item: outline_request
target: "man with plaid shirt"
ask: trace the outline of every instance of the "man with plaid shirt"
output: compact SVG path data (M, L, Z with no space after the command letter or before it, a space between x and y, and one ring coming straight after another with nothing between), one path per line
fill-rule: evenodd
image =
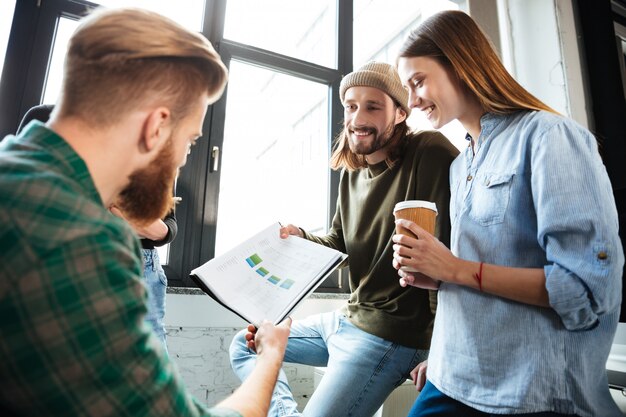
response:
M155 13L135 9L99 10L82 21L69 43L62 94L47 125L33 120L17 137L9 136L0 143L0 416L199 416L265 416L282 359L289 330L289 322L279 326L264 323L249 344L260 354L253 376L215 408L205 409L188 394L156 337L143 323L146 312L146 289L142 283L139 241L128 224L110 213L109 208L118 206L129 220L142 225L163 217L172 207L171 191L178 167L183 165L190 146L200 135L207 107L221 96L227 79L226 69L208 40Z

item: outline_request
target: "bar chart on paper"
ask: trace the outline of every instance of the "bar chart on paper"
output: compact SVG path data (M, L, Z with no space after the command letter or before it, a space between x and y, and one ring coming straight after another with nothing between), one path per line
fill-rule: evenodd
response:
M193 270L191 274L202 289L225 306L254 324L266 319L278 323L307 295L311 292L345 259L346 255L333 249L293 236L286 239L279 238L280 225L276 223L224 254Z

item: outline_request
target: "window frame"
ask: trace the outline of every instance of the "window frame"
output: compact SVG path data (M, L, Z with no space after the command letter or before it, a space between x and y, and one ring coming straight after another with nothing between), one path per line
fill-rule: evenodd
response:
M215 251L216 224L221 170L213 171L212 149L223 145L227 91L222 97L207 110L202 139L197 142L178 178L176 195L183 199L177 206L178 235L170 245L168 262L164 267L171 287L196 287L189 274L192 269L213 258ZM59 17L78 19L99 5L83 0L31 0L17 2L10 34L0 90L0 107L4 116L0 122L0 137L14 133L21 119L28 109L41 103L56 30ZM328 112L328 148L330 152L334 138L340 133L343 111L338 92L342 76L352 71L352 1L337 0L337 39L336 55L337 68L331 68L223 38L226 9L226 0L205 0L202 34L211 41L228 68L232 59L292 76L327 85L330 97ZM330 171L326 226L330 227L337 199L340 172ZM349 292L345 271L338 271L316 290L326 292Z

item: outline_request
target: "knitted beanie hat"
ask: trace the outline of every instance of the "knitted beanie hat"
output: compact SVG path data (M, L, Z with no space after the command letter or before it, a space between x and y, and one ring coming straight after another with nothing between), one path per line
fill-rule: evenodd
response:
M348 74L341 80L339 92L341 101L344 102L345 94L348 88L356 86L367 86L376 88L383 91L398 103L407 114L407 118L410 114L411 110L408 106L408 93L403 87L396 69L392 65L381 62L369 62L358 69Z

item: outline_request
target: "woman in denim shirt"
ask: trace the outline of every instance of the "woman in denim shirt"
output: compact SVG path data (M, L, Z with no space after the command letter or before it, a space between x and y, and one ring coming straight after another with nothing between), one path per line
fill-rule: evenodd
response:
M592 134L572 120L563 117L523 89L505 70L484 34L467 14L448 10L429 18L408 37L399 54L398 67L403 84L409 89L409 107L423 111L436 129L457 118L468 132L469 147L451 164L451 250L413 223L403 220L396 223L414 232L420 240L394 235L394 266L399 269L400 284L439 289L438 307L428 366L428 380L409 416L564 415L612 417L621 415L609 392L605 366L619 318L624 254L618 235L618 220L611 185ZM421 274L403 272L402 266L415 267Z

